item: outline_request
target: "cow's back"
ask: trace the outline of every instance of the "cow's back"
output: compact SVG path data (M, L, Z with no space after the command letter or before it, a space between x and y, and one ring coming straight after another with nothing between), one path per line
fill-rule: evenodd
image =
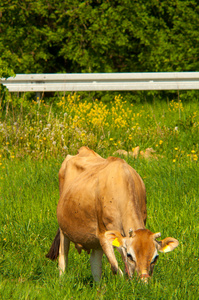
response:
M87 169L91 168L90 167L103 162L106 159L104 159L99 155L92 150L85 146L84 146L79 149L77 156L67 155L66 159L63 162L59 171L59 183L60 197L62 192L64 190L65 190L68 185L81 173Z

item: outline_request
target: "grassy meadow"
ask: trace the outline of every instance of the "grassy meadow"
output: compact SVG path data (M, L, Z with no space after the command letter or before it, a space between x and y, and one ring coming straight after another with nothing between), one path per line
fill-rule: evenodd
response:
M31 102L24 97L7 96L7 101L0 100L0 299L194 299L198 299L199 277L198 273L199 257L199 208L199 189L198 185L199 171L198 165L199 147L199 109L198 101L194 100L183 102L178 99L161 101L134 103L130 103L118 95L108 102L95 101L80 98L76 93L65 96L59 96L53 101L40 100ZM100 283L93 282L87 253L78 254L73 245L71 245L68 268L63 277L59 279L57 264L45 258L57 230L56 207L59 198L58 179L58 172L62 162L67 154L76 154L81 145L86 145L104 157L114 154L123 158L140 174L146 184L148 216L147 228L154 232L161 232L163 238L170 236L178 239L180 244L173 252L165 254L161 253L155 268L153 277L148 284L141 283L136 277L131 280L112 275L107 259L103 256L103 268L102 279ZM135 156L131 155L138 145L139 153ZM151 148L149 157L145 155L147 148ZM123 265L118 254L119 265L123 270Z

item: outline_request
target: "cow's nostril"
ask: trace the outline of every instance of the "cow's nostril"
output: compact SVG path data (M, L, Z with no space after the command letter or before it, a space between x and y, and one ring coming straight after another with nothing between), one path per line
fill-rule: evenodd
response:
M140 277L141 281L145 282L143 283L148 283L149 277L150 277L149 274L141 274Z

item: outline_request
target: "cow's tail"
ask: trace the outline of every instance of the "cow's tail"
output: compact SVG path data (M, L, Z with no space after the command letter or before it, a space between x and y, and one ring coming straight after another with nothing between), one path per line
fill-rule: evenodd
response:
M59 254L60 237L60 231L58 228L58 230L55 237L53 242L49 251L46 255L46 257L52 260L56 260Z

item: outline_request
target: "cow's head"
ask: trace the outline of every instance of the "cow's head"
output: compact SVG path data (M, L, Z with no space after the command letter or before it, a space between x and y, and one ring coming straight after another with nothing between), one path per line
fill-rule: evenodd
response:
M111 244L116 247L121 254L125 264L126 271L131 278L132 274L136 271L140 278L146 281L152 275L155 264L158 258L158 251L165 253L174 250L178 246L179 242L175 239L171 237L168 237L160 241L155 240L162 235L159 233L153 233L146 229L139 229L135 231L130 230L129 237L124 237L117 231L106 231L105 235Z

